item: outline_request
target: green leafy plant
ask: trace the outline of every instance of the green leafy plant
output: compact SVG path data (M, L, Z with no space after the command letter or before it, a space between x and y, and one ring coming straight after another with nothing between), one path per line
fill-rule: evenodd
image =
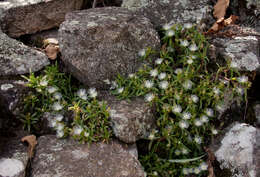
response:
M36 76L32 72L28 77L24 76L24 78L28 81L27 86L33 89L31 93L24 99L24 114L21 121L24 123L24 128L30 131L37 131L37 127L40 123L41 119L45 113L50 113L49 122L49 126L56 130L57 134L57 137L62 138L70 135L81 142L90 142L103 140L107 141L111 135L111 132L108 120L109 116L106 104L97 100L96 98L98 93L95 88L89 88L88 91L83 87L72 84L71 77L59 72L57 63L56 65L46 67L43 75ZM64 121L66 115L68 120Z
M250 83L247 76L241 75L238 71L236 63L230 62L223 66L218 66L217 70L213 72L209 70L209 61L207 57L207 52L208 44L205 37L197 31L195 26L186 23L183 27L179 25L166 24L162 30L163 38L162 37L163 44L159 56L156 60L149 56L155 53L149 49L142 49L139 53L140 58L147 63L135 73L129 75L128 77L118 76L116 80L112 85L113 93L122 99L130 99L137 96L142 96L148 104L157 108L157 128L147 137L150 141L148 153L140 157L141 162L149 176L185 176L191 174L198 176L206 175L207 165L203 160L206 154L203 148L207 143L209 139L217 133L214 123L219 112L223 112L226 109L224 96L228 93L232 93L229 97L235 97L246 98L247 93Z

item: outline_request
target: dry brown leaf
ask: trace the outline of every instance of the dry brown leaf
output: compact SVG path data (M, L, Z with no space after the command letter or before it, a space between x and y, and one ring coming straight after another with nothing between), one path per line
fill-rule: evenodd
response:
M44 51L45 51L45 52L49 59L54 60L56 59L59 52L59 46L54 44L51 44L47 45L47 46Z
M213 152L208 148L204 147L204 148L207 153L208 157L207 161L208 167L208 177L215 177L214 170L214 169L212 165L212 164L215 160L215 157Z
M213 14L216 19L217 17L217 20L223 18L224 18L225 14L226 14L226 10L229 5L229 0L217 0L219 1L215 4L214 9L214 10Z
M23 142L27 142L29 146L28 149L29 158L31 159L33 156L35 147L37 144L36 136L34 135L29 135L24 137L20 140Z

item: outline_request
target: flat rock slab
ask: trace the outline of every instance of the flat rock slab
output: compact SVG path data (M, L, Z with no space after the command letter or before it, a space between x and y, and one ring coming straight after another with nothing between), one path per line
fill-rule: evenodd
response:
M106 89L103 81L107 79L112 80L119 74L127 74L135 72L141 64L141 62L138 56L138 51L147 47L150 47L155 50L160 48L160 42L158 34L153 28L153 26L147 18L137 15L127 9L115 7L107 7L105 8L98 8L80 11L71 12L66 15L66 21L61 24L59 31L59 41L62 58L69 72L80 81L86 85L102 89Z
M28 164L29 160L28 151L26 146L22 144L21 140L21 136L22 134L26 135L22 132L18 132L20 136L16 136L14 132L11 133L15 135L14 136L10 136L10 132L5 138L2 134L0 137L0 176L3 177L25 177L26 175L26 167Z
M122 100L118 100L114 97L110 97L109 99L105 99L110 109L110 120L112 124L113 133L114 133L117 138L126 143L134 143L138 140L144 138L148 138L148 137L152 131L156 126L156 120L154 115L154 111L152 109L144 100L145 99L137 98L130 101Z
M221 143L220 147L216 149L215 154L216 158L220 163L220 167L223 169L229 169L232 173L232 177L243 176L257 177L257 173L259 173L259 168L257 168L259 160L259 150L256 150L259 146L259 132L255 127L242 123L236 123L229 127Z
M203 22L207 23L209 19L212 20L211 12L213 8L209 0L199 0L201 1L195 0L123 0L122 6L146 17L150 19L153 24L157 27L162 27L166 23L182 23L180 24L187 23L199 23Z
M85 0L5 0L0 2L0 26L5 33L12 37L18 37L25 34L31 34L40 31L49 29L54 27L58 27L64 20L65 14L72 11L81 9Z
M126 145L121 144L118 142L112 140L109 144L101 143L94 143L89 146L86 144L84 145L72 140L59 140L54 136L51 135L47 136L43 136L38 139L38 144L36 150L35 158L33 159L32 166L31 176L34 177L60 176L65 177L144 177L144 173L140 164L136 157L130 153Z
M45 66L49 64L49 60L45 54L39 51L33 49L26 46L22 43L17 41L17 40L12 39L5 34L0 31L0 76L7 76L24 74L37 71L41 69Z

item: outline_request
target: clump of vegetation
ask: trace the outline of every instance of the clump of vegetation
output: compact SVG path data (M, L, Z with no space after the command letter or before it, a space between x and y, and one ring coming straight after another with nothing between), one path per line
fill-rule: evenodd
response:
M96 98L98 93L95 88L90 88L87 90L83 88L78 89L77 87L71 83L71 77L67 76L63 73L59 72L57 64L55 65L46 67L43 75L35 76L32 72L29 77L24 77L28 82L27 86L35 90L25 98L24 114L22 120L24 124L24 128L30 131L37 131L37 124L39 124L41 119L45 113L50 113L49 122L49 126L54 128L57 133L57 137L62 138L70 135L82 142L91 142L105 140L107 141L111 135L108 119L109 115L106 104L103 102L99 102ZM68 111L72 112L71 120L66 120L65 116Z
M160 52L160 57L154 60L150 57L153 52L149 49L144 49L139 52L139 57L147 62L138 72L131 74L127 77L119 76L113 84L114 88L113 93L122 99L129 99L132 97L142 96L151 106L157 107L157 129L153 131L148 138L150 141L148 153L140 157L141 162L149 176L177 176L179 177L191 174L198 176L205 176L208 165L203 159L205 152L203 148L211 137L217 134L218 132L214 125L218 112L222 112L225 110L224 97L225 93L232 93L231 97L239 97L245 100L250 83L247 76L242 75L238 72L236 63L232 62L228 62L226 66L218 66L217 72L210 72L208 68L208 59L206 54L208 45L204 36L196 30L196 27L191 24L185 24L184 27L178 25L166 24L162 32L164 36L162 40L164 44Z

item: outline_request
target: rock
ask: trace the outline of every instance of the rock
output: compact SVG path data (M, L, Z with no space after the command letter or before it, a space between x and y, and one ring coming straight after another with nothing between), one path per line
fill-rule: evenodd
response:
M113 97L109 97L111 98L105 99L110 109L109 114L110 112L110 116L113 132L116 137L122 141L126 143L134 143L138 140L142 138L147 138L152 131L155 127L155 122L156 122L153 111L149 105L145 103L144 99L138 98L134 99L130 101L122 100L118 100Z
M144 177L144 172L138 160L130 153L129 153L127 145L124 145L116 141L112 140L109 144L101 143L92 143L91 145L85 144L79 144L76 141L63 139L64 140L58 140L54 135L43 136L38 139L38 145L36 149L36 153L32 163L31 177L57 176L68 177L74 176L81 177L124 177L122 176L131 177Z
M5 0L4 2L0 2L0 26L5 33L12 37L18 37L25 34L31 34L40 31L49 29L54 27L58 27L64 20L65 14L72 11L76 10L81 9L84 1L85 0L29 0L31 1L26 0Z
M35 50L34 50L15 40L10 38L5 34L0 31L0 76L8 76L15 75L24 74L37 71L41 69L45 66L49 64L48 58L42 52Z
M180 24L187 23L198 23L198 24L203 22L208 23L207 21L213 21L209 23L214 23L213 18L211 15L213 8L209 0L199 0L201 1L193 0L123 0L122 7L129 9L136 12L137 14L141 14L150 19L153 24L157 27L162 27L166 23L182 23Z
M232 61L240 71L255 71L259 72L260 70L260 64L259 43L259 37L257 37L258 33L253 30L249 28L238 28L234 26L233 26L226 29L228 30L233 31L238 35L235 35L231 38L217 38L213 39L211 43L216 47L217 51L217 55L221 56L221 57ZM240 34L239 36L239 32L241 32Z
M21 139L21 134L19 131L20 135L19 136L15 135L10 137L3 137L1 134L0 139L0 176L3 177L26 177L26 168L28 164L29 160L29 157L27 151L27 146L23 145L20 139ZM10 132L8 135L10 136Z
M60 25L59 36L60 50L62 55L62 59L67 67L68 71L81 82L91 87L95 87L101 89L107 89L103 81L107 79L112 80L119 74L127 74L135 72L142 62L138 59L138 51L149 46L153 49L159 49L160 45L160 41L157 33L147 18L135 14L126 9L115 7L107 7L105 8L96 8L87 10L71 12L66 15L66 21Z
M257 177L257 171L258 169L255 162L260 159L257 156L255 149L259 146L256 141L257 135L258 130L254 127L244 123L236 123L231 126L225 134L224 138L222 139L220 147L216 148L215 145L215 154L216 158L220 163L220 167L223 169L229 169L232 173L232 177L242 176Z
M256 104L254 107L255 114L257 122L256 121L257 125L260 125L260 104Z

